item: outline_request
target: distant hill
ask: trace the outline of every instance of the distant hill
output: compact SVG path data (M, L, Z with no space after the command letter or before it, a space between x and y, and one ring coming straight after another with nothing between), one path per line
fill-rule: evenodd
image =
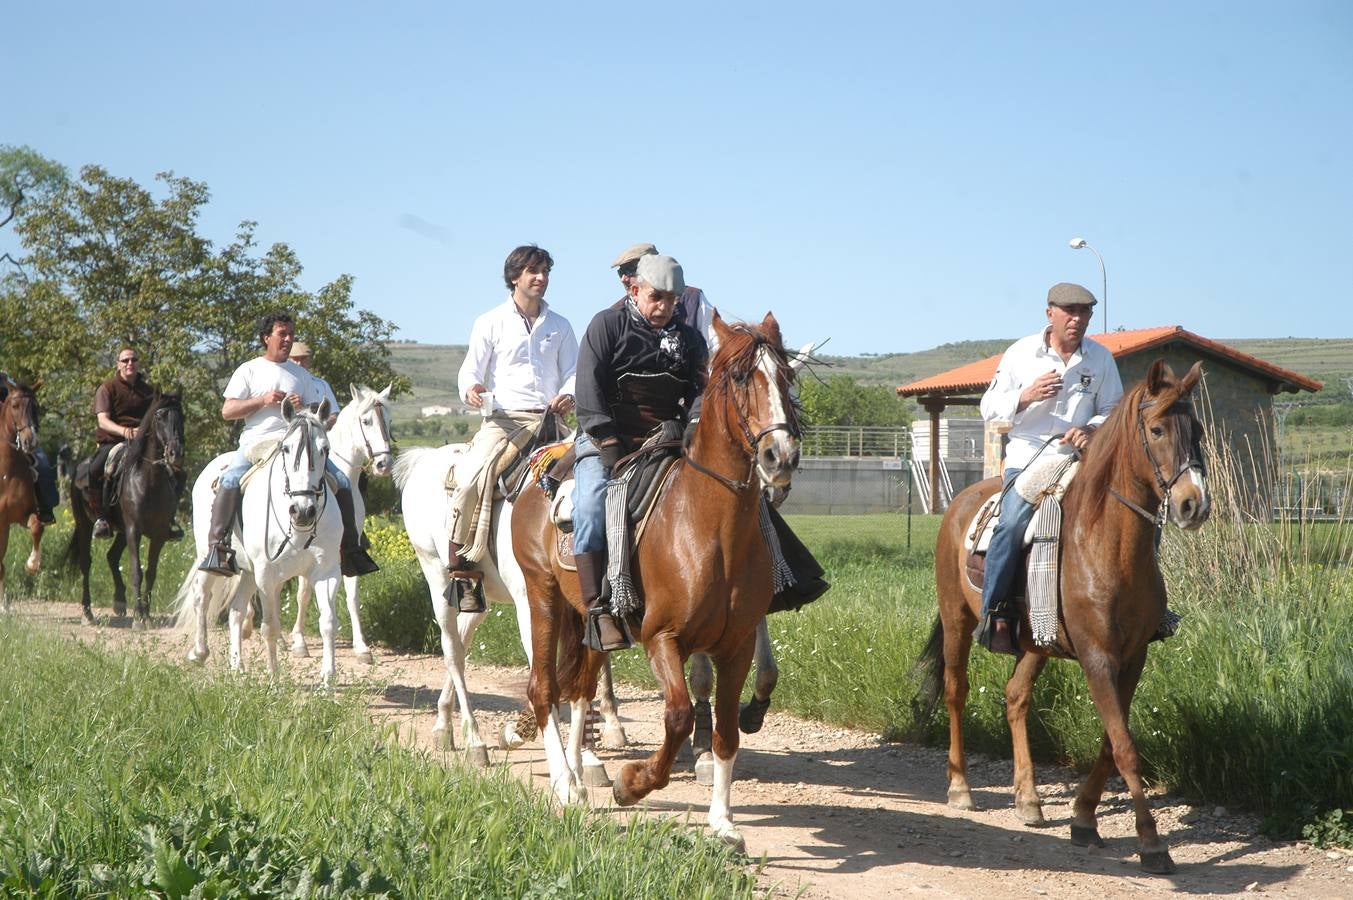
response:
M818 357L823 364L813 369L823 379L842 373L868 384L900 385L1002 352L1014 339L954 342L918 352L845 357L826 355ZM1236 349L1327 383L1326 394L1348 397L1347 376L1353 376L1353 338L1219 339ZM395 407L399 418L411 418L424 405L458 403L456 377L467 348L462 345L410 344L391 344L393 367L411 378L415 387L411 395L402 396Z

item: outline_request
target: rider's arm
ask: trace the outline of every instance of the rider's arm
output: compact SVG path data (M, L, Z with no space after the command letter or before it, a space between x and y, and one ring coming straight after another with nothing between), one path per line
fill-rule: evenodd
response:
M99 427L110 434L116 435L120 435L127 438L131 437L132 429L121 425L109 417L107 413L100 411L97 415L97 420Z
M253 413L273 403L280 402L280 399L273 399L273 394L282 394L282 391L272 391L268 393L243 399L235 399L229 398L224 400L221 413L223 419L230 421L246 418Z
M1107 420L1109 415L1121 400L1123 395L1123 389L1116 361L1106 351L1107 361L1103 368L1101 384L1096 398L1095 409L1095 415L1090 419L1088 424L1097 427Z
M468 404L470 400L470 390L477 386L488 386L488 370L494 354L494 337L491 312L477 318L473 326L466 354L458 373L458 388L461 399Z
M1020 397L1023 387L1019 382L1010 351L1006 351L1000 362L992 382L980 401L980 409L983 419L989 422L998 421L1012 424L1020 411Z
M599 445L609 439L618 439L618 434L606 396L606 385L611 382L610 373L612 336L608 334L603 312L594 317L583 336L576 369L575 394L579 427Z

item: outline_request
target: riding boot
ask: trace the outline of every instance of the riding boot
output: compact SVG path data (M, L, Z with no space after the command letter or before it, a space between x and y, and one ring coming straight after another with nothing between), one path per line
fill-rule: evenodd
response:
M774 595L770 611L796 610L822 596L832 585L824 579L825 572L811 552L793 532L775 507L768 505L767 510L776 536L780 544L781 553L794 578L794 582Z
M208 547L207 556L199 566L200 570L230 577L239 573L231 543L231 534L241 495L241 490L238 486L229 488L223 486L219 490L213 502L210 525L207 539Z
M178 525L177 518L178 502L183 492L186 481L186 471L179 469L173 472L175 492L175 513L170 522L167 540L172 541L181 540L184 536L184 530Z
M364 549L360 531L356 526L353 499L351 488L341 488L335 493L342 520L343 534L340 547L341 571L344 576L361 576L379 571L379 567Z
M461 554L462 545L448 539L448 557L449 581L444 591L444 599L460 612L477 613L486 611L487 603L482 587L483 572L477 569L470 568Z
M116 498L111 496L114 492L111 487L113 479L105 477L95 485L91 485L90 492L95 499L93 504L96 512L96 517L93 527L92 536L97 539L111 538L113 533L108 518Z
M622 618L615 615L602 595L605 579L606 551L593 551L574 555L583 599L588 606L588 613L583 642L589 648L603 653L630 648L634 644L628 627Z

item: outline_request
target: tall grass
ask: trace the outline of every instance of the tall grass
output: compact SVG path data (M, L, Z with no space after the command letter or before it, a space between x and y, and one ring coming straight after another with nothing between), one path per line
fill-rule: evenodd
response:
M666 897L677 883L692 897L751 896L754 878L713 842L676 824L636 818L628 826L584 810L551 811L545 798L502 771L486 778L401 747L367 721L358 700L193 673L143 656L95 651L10 618L0 622L0 706L6 726L0 730L0 891L9 896L221 896Z

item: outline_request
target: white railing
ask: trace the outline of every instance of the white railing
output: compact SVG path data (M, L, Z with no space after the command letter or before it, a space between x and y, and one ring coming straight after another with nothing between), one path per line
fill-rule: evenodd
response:
M906 428L879 426L809 426L804 429L801 451L804 456L826 457L910 457L912 444L910 432Z

